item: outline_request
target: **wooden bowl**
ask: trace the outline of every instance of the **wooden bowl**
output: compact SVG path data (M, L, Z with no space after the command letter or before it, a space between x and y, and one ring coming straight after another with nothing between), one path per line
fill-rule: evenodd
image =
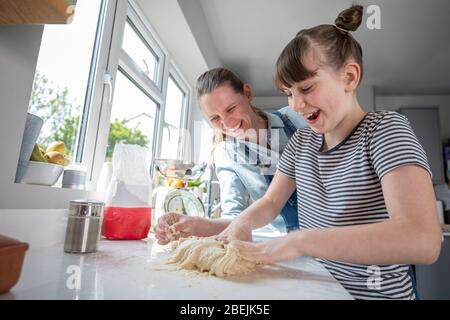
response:
M27 243L23 243L11 238L6 237L0 235L0 294L4 293L10 290L19 280L26 251L29 247Z

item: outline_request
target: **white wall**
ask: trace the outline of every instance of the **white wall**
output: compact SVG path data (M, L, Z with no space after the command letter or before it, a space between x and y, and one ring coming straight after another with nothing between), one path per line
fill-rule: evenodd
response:
M209 67L192 32L183 12L177 0L137 0L137 2L146 16L148 21L156 32L166 48L174 59L189 83L194 86L198 76L209 68ZM212 57L213 53L211 52L207 54L211 60L219 60Z
M375 100L374 87L372 86L367 86L361 85L357 90L357 95L358 101L361 107L364 111L369 112L375 111Z
M183 12L185 18L195 39L205 61L209 69L210 68L219 67L223 65L219 58L206 21L203 10L198 0L177 0L178 3Z
M450 96L376 96L375 100L376 102L376 110L396 110L403 106L417 107L434 106L438 106L440 115L440 126L442 139L446 142L450 137Z
M0 143L0 161L1 165L0 176L0 181L2 188L2 192L14 180L21 143L31 91L43 27L41 26L0 26Z
M253 98L252 105L254 106L264 110L272 110L287 106L288 105L288 101L286 96L256 96Z

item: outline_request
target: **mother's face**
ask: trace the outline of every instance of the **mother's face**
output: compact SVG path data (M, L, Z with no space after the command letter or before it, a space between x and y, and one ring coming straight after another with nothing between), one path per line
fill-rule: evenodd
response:
M240 139L244 139L250 132L246 131L255 127L256 116L251 107L252 94L250 85L244 85L244 94L237 93L228 85L225 84L218 87L211 92L200 97L198 101L202 112L204 116L214 128L229 136Z

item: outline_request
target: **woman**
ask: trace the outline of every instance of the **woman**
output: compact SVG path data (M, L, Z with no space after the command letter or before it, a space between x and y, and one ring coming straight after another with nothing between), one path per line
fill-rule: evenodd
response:
M279 156L290 138L299 127L305 126L305 122L288 107L283 108L274 113L265 113L253 107L251 103L253 97L250 85L244 83L232 72L224 68L217 68L208 71L201 75L197 82L197 98L202 113L217 132L213 157L220 188L222 219L213 220L201 218L184 216L174 213L170 213L161 217L155 229L159 243L165 244L179 236L206 236L217 235L227 227L231 220L248 207L250 201L254 201L260 198L266 191L275 171ZM285 222L279 217L275 219L273 225L284 231L298 230L298 218L296 206L296 197L295 192L280 212ZM171 235L167 234L171 226Z
M244 258L265 263L287 260L306 255L316 257L341 284L357 299L416 299L415 287L410 264L432 264L439 256L442 237L437 217L430 170L425 153L405 117L395 112L384 111L364 113L357 100L356 91L362 76L362 49L350 32L356 30L361 23L363 7L355 5L341 13L333 25L321 25L300 31L281 53L276 65L276 84L288 97L289 105L307 120L309 127L300 129L293 136L280 159L277 172L266 194L236 218L218 238L230 241L236 239L232 244ZM238 240L251 240L251 230L269 223L295 189L299 197L298 210L302 228L281 238L261 243L254 243Z

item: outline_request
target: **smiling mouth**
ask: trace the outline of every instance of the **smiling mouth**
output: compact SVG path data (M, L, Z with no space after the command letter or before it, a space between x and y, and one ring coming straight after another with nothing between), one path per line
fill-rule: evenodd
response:
M241 120L236 127L235 127L231 129L228 130L231 132L235 132L240 128L242 124L242 120Z
M319 114L320 114L320 110L319 110L306 114L303 115L307 120L312 121L318 118Z

